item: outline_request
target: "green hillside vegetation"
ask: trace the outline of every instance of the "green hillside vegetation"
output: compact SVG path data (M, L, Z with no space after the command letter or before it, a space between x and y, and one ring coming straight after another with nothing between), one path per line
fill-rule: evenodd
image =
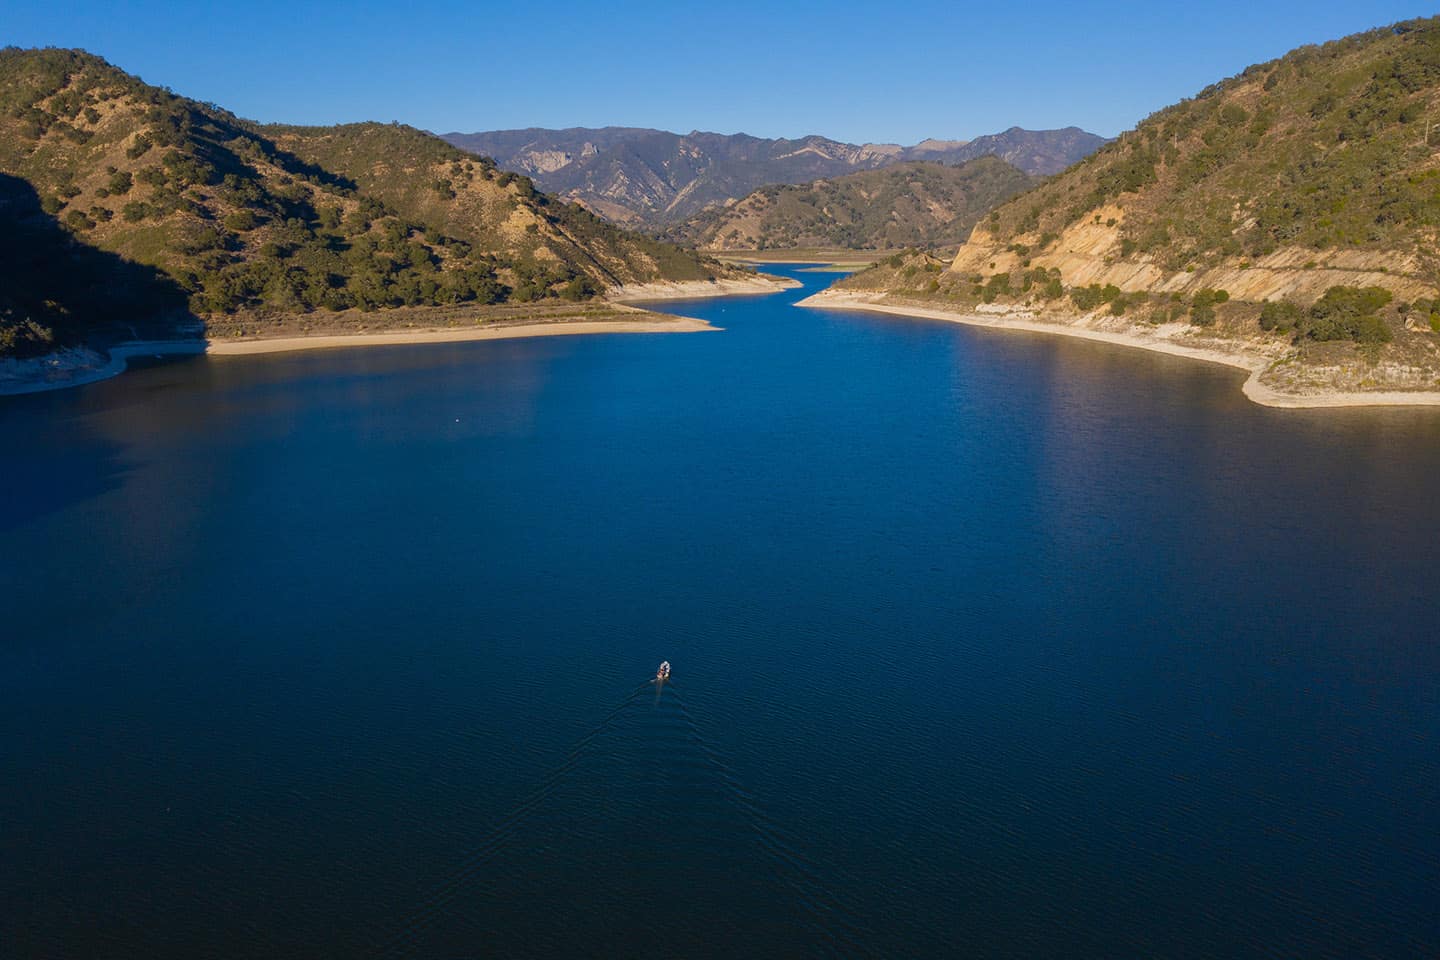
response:
M499 172L492 163L419 131L395 125L363 124L334 128L268 128L145 83L82 51L0 49L0 172L28 188L39 209L13 188L3 214L9 227L56 239L58 228L70 242L50 245L78 262L105 253L132 267L115 291L120 302L162 306L166 312L210 317L247 313L276 313L589 298L616 284L665 279L702 279L733 270L664 243L624 233L576 206L541 195L527 178ZM70 342L115 322L119 312L79 303L62 281L66 270L53 266L13 278L0 304L0 353L24 353ZM131 325L156 313L129 314Z
M795 186L777 185L764 187L730 206L709 209L664 234L667 239L711 249L762 249L805 247L838 247L866 249L953 245L963 242L976 222L993 207L1031 186L1033 178L995 157L985 157L954 167L925 162L906 163Z
M1054 237L1098 208L1114 202L1126 211L1121 234L1125 256L1151 254L1176 269L1226 257L1260 258L1290 244L1317 250L1340 248L1409 249L1432 256L1433 231L1440 223L1440 169L1433 152L1440 139L1440 106L1434 103L1440 72L1440 20L1413 21L1294 51L1279 60L1255 66L1145 120L1138 128L1103 148L1060 177L996 212L989 229L998 240Z
M1408 22L1297 51L1209 87L1196 96L1157 113L1077 165L998 207L982 220L946 270L918 251L888 259L838 286L963 305L1009 302L1052 313L1097 314L1159 324L1182 321L1220 337L1285 336L1298 344L1355 343L1373 360L1380 346L1394 342L1391 358L1421 367L1435 363L1440 283L1440 18Z

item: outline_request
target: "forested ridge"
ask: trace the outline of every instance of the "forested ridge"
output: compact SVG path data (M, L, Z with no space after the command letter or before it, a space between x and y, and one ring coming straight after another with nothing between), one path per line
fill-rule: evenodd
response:
M392 307L591 298L616 285L661 280L708 279L734 270L675 246L617 229L578 206L541 193L527 177L499 171L493 162L404 125L372 123L310 128L265 126L151 85L82 50L0 50L0 228L9 246L31 251L26 270L11 262L0 298L0 355L38 353L119 323L130 328L245 313L376 310ZM103 298L85 291L104 287Z

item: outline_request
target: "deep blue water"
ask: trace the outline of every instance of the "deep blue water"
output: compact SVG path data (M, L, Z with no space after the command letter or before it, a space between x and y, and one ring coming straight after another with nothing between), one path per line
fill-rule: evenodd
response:
M1440 411L1269 411L1242 398L1237 371L1105 346L891 317L794 310L797 293L666 306L723 325L723 333L565 338L168 362L70 392L0 400L0 957L612 956L1435 957L1440 941ZM674 663L674 682L658 692L645 682L662 658Z

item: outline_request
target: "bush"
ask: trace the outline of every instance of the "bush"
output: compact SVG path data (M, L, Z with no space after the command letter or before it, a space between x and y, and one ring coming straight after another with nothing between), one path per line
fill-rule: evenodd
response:
M224 218L224 225L229 231L240 232L248 231L257 227L260 222L253 212L249 210L242 209L231 213Z
M569 281L562 289L560 293L561 298L572 301L586 300L596 296L599 292L592 280L586 276L577 276Z
M1110 313L1115 316L1123 316L1130 307L1142 305L1148 300L1148 295L1142 291L1129 294L1120 294L1110 301Z
M1093 284L1087 287L1071 289L1071 298L1076 307L1082 311L1087 312L1094 310L1103 304L1112 304L1112 309L1116 301L1123 298L1123 293L1118 287L1112 284L1108 284L1102 287L1098 284ZM1119 312L1124 313L1123 305Z
M1011 291L1010 284L1010 275L1006 273L993 275L984 285L982 291L982 298L985 303L993 303L999 297L1009 295Z
M1269 301L1262 306L1259 322L1261 329L1268 331L1275 331L1284 332L1294 328L1302 321L1303 313L1299 306L1283 301Z
M1083 312L1088 312L1097 308L1100 304L1100 288L1097 284L1086 287L1078 287L1071 290L1070 296L1075 307Z
M1206 327L1213 325L1216 320L1215 304L1225 302L1228 298L1228 292L1208 289L1201 289L1195 293L1191 300L1190 315L1190 321L1192 325Z
M143 155L150 150L153 145L151 139L144 133L138 135L133 143L126 151L127 158L135 159Z
M1299 331L1301 336L1317 341L1351 340L1358 343L1373 344L1385 343L1393 339L1393 333L1378 312L1391 301L1391 293L1383 288L1373 286L1364 288L1336 286L1328 289L1323 297L1307 311L1304 322Z

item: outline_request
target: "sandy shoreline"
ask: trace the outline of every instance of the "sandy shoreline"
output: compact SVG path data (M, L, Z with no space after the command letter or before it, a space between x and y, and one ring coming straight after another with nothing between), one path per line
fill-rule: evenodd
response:
M662 282L621 286L610 291L606 298L612 302L629 303L679 299L694 299L740 295L769 294L801 286L800 282L781 277L759 276L753 278Z
M510 339L551 336L623 333L686 333L720 329L697 319L667 315L662 320L659 315L626 305L633 302L770 294L801 285L783 277L758 276L751 278L642 284L615 288L605 298L614 310L632 312L647 319L603 321L553 319L535 322L505 322L486 327L481 326L383 330L370 333L125 342L103 350L83 346L63 349L45 356L23 360L0 358L0 396L36 393L93 383L122 373L130 357L175 355L242 356L318 349Z
M511 339L588 334L698 332L719 329L703 321L679 317L665 321L555 321L543 323L519 324L489 329L449 329L379 332L371 334L345 334L268 338L210 340L205 354L215 356L239 356L333 348Z
M1281 392L1261 382L1260 378L1280 357L1245 349L1223 350L1174 342L1165 335L1168 331L1147 335L1091 329L1062 323L1046 322L1000 314L987 315L876 301L873 295L826 290L798 302L797 306L839 310L866 311L901 316L935 319L1000 330L1047 334L1090 340L1238 368L1250 373L1242 388L1246 397L1261 405L1280 408L1327 408L1369 406L1440 406L1440 392L1420 391L1393 391L1357 392L1332 391L1302 394Z
M198 355L205 352L206 345L204 340L137 341L118 344L103 351L85 347L68 348L42 357L25 360L0 360L0 397L44 392L89 384L115 376L124 371L130 358L138 356L153 356Z
M70 348L37 359L0 361L0 396L29 394L79 386L104 380L123 372L131 357L192 355L223 356L244 356L320 349L512 339L555 336L622 333L693 333L720 329L700 320L678 317L661 320L575 321L558 320L535 323L518 323L488 328L453 328L383 331L373 333L242 339L139 341L121 343L103 351L85 347Z

